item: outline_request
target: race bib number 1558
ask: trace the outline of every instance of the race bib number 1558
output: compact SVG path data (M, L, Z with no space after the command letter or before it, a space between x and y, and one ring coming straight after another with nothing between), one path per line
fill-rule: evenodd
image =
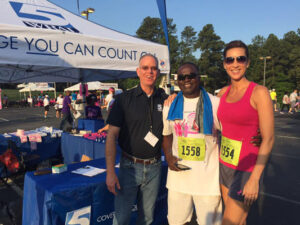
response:
M178 137L178 154L179 158L190 161L204 161L205 159L205 139L196 138Z

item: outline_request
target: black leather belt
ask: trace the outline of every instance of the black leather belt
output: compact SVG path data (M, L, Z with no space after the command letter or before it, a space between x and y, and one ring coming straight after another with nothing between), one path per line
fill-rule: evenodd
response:
M160 158L159 156L153 158L147 159L142 159L132 156L127 153L126 154L123 150L122 155L122 156L134 162L134 163L138 163L146 165L148 165L156 163Z

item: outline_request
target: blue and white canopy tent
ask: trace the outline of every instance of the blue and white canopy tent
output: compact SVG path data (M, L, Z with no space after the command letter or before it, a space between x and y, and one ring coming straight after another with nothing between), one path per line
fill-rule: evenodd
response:
M112 30L94 23L65 10L46 0L0 0L0 83L45 82L80 82L108 80L114 80L136 76L136 69L140 56L146 53L150 53L156 55L159 61L160 67L162 73L169 73L170 66L169 61L168 46L162 45L144 40Z

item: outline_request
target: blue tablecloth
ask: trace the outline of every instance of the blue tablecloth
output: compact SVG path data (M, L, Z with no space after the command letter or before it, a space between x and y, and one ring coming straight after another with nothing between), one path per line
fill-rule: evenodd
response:
M81 216L82 221L90 217L90 225L108 225L112 224L113 212L113 195L107 189L105 183L106 174L104 173L91 177L87 177L82 175L71 173L72 170L88 165L94 166L100 168L105 168L105 159L98 159L92 161L68 165L68 171L60 174L52 174L48 175L34 176L33 172L26 173L25 177L24 186L23 211L22 225L65 225L66 215L72 216L73 218ZM154 224L158 225L167 224L167 191L165 186L167 170L167 166L164 162L162 169L162 179L160 192L156 203L155 218ZM91 213L83 213L83 208L91 206ZM132 212L132 224L135 224L136 212Z
M63 133L61 139L61 144L62 154L64 159L64 163L66 164L70 164L74 162L80 162L82 155L84 154L88 156L93 159L105 158L105 143L102 143L91 140L81 137L72 135L67 133Z
M21 143L20 138L17 136L11 135L11 137L5 137L2 135L0 135L0 154L1 154L6 151L9 146L8 142L11 141L13 142L13 151L18 157L21 152L25 157L30 159L32 155L37 155L34 160L31 160L26 163L29 165L34 165L44 160L54 157L60 156L61 154L61 138L59 137L54 137L52 138L50 134L47 134L47 136L42 137L42 142L36 144L36 150L32 149L31 143L28 141L24 143Z
M98 131L99 129L104 127L105 125L104 120L99 120L83 119L78 119L78 129L81 130L89 130L93 132L93 133Z

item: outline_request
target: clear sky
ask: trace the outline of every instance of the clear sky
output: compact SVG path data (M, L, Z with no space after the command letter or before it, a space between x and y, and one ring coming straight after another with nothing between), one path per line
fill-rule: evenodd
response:
M192 26L197 33L207 24L213 24L216 33L226 43L232 40L239 39L250 45L252 39L257 35L261 35L267 38L269 34L273 33L279 38L283 38L284 34L290 31L296 31L300 26L300 0L204 0L166 0L167 10L167 17L173 19L173 23L177 25L177 34L180 42L180 34L185 26ZM84 10L89 7L95 8L95 12L89 15L89 20L107 27L133 36L145 17L160 17L157 5L155 0L80 0L80 11ZM78 14L77 5L77 0L48 0L76 14Z

